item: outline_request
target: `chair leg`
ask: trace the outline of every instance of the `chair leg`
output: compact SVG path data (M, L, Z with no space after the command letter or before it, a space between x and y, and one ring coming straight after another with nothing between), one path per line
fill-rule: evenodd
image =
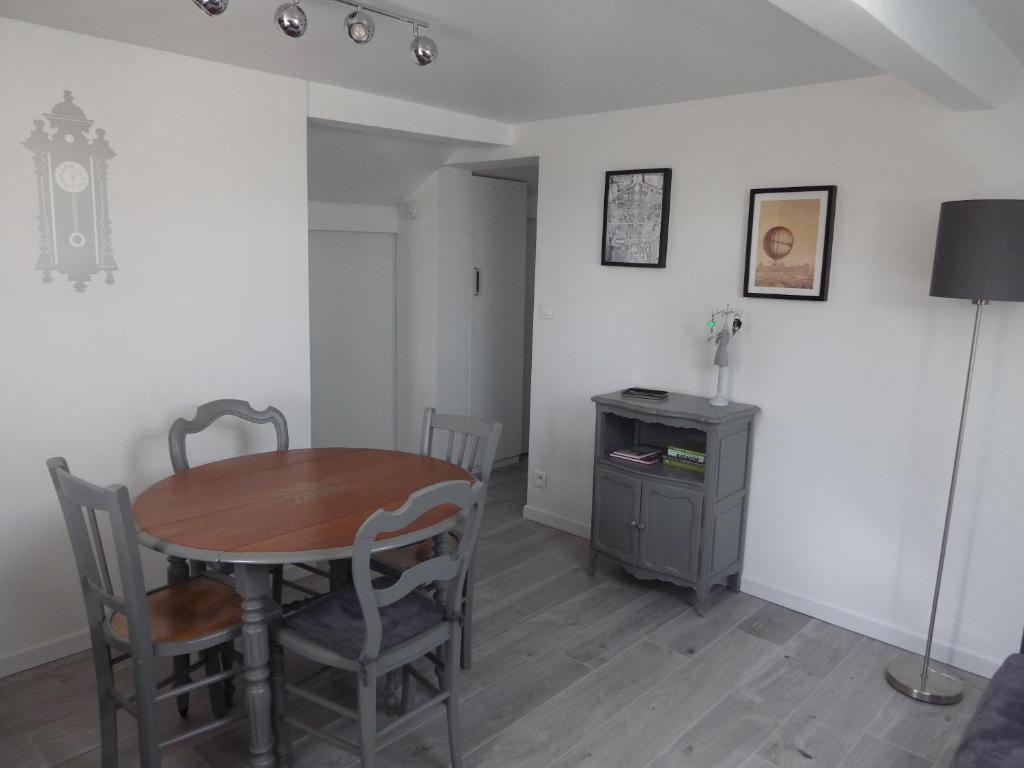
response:
M358 673L358 707L360 736L361 768L375 768L376 736L376 664L370 664Z
M161 768L156 702L156 680L153 667L152 659L137 660L134 663L134 668L137 720L139 747L140 768Z
M290 729L285 720L286 712L286 704L284 650L281 645L271 640L269 666L271 677L271 685L272 697L271 704L272 726L275 743L275 754L279 766L291 766L293 762L293 756Z
M461 645L461 666L463 670L470 670L472 662L473 607L474 601L474 580L471 568L467 575L464 587L463 606L463 617Z
M282 605L283 593L283 566L274 566L271 572L272 586L271 592L273 601L278 605Z
M392 670L386 674L385 694L385 711L387 715L391 716L395 715L399 707L398 689L400 672L397 670Z
M111 693L114 687L113 670L110 661L109 651L104 648L102 654L93 654L96 668L101 740L101 768L117 768L118 759L117 709L115 701Z
M224 682L211 684L208 688L211 708L216 719L226 716L227 707ZM211 648L201 652L207 677L221 673L221 656L219 648Z
M412 691L413 679L411 674L409 665L407 664L402 666L402 691L401 696L400 711L403 715L407 713L412 702Z
M234 659L231 653L233 649L233 644L229 643L219 649L221 660L221 664L224 671L230 671L233 669ZM229 708L233 706L235 687L235 683L233 678L229 678L224 681L224 693L225 705Z
M190 655L174 656L173 663L173 673L175 686L180 686L191 682L189 671L190 661ZM178 712L181 718L187 718L189 711L189 693L179 695L176 699Z
M461 633L458 626L453 626L450 640L447 645L447 651L444 675L443 690L449 691L449 697L446 703L450 751L452 768L462 768L463 764L462 756L461 723L458 683L459 672L457 666L460 656Z
M329 562L328 568L330 573L329 586L329 591L336 591L340 589L351 580L351 570L350 561L344 560L335 560Z
M174 556L169 556L166 574L168 584L177 584L188 580L190 573L189 563L186 559ZM187 670L190 663L189 655L174 657L173 666L175 685L182 685L188 682L187 677ZM177 697L177 705L180 716L185 719L188 715L189 701L188 693Z

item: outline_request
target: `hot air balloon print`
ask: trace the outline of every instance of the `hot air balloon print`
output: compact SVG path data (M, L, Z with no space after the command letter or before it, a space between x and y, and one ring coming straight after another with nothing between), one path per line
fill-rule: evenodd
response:
M801 187L751 190L748 232L744 295L783 298L826 299L836 187L825 187Z

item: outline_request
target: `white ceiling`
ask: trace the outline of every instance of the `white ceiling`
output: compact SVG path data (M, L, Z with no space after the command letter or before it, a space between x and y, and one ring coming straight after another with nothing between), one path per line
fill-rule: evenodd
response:
M1024 62L1024 3L1019 0L969 0L981 17L1016 57L1019 61Z
M348 7L328 0L303 0L310 24L306 36L292 41L277 30L272 15L280 0L234 0L223 17L208 18L188 0L2 0L0 15L88 34L423 103L513 123L875 75L878 70L764 0L423 0L417 2L377 0L384 7L425 18L440 49L438 61L426 67L415 66L407 50L412 30L405 23L379 18L375 39L365 47L349 43L342 24Z
M381 205L398 205L405 201L433 171L441 167L454 150L451 144L403 136L364 132L311 123L308 128L308 178L309 200L321 202Z

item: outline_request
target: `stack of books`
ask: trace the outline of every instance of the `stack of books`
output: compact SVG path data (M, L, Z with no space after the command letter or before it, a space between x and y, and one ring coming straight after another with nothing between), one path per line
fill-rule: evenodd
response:
M705 463L706 459L705 452L696 450L673 446L668 446L662 461L664 465L703 473L705 470Z
M655 447L643 445L637 445L613 451L609 454L612 458L620 459L640 464L650 465L657 464L661 458L663 451Z

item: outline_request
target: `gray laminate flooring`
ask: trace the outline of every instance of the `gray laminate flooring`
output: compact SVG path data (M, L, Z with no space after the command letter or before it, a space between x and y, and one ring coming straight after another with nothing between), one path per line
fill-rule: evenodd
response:
M882 679L883 665L903 651L745 594L720 593L702 619L689 606L690 594L677 588L635 580L608 566L591 579L584 571L585 541L520 518L526 491L525 466L496 470L478 555L476 640L473 669L463 677L463 734L466 768L938 768L947 765L986 681L965 672L966 700L954 707L934 707L910 701L891 690ZM91 662L85 653L0 680L0 765L4 768L75 768L100 765ZM426 714L384 746L377 761L380 768L449 766L444 718L442 713ZM165 768L240 768L247 764L246 725L164 753ZM333 748L306 738L296 741L297 768L343 768L359 761ZM122 714L121 766L138 765L133 722ZM323 680L323 693L345 699L353 697L351 681L339 676ZM163 718L167 734L183 727L172 704ZM192 714L198 718L209 714L205 697L193 695ZM309 670L289 659L288 674L298 676ZM326 726L352 736L350 726L337 722Z

